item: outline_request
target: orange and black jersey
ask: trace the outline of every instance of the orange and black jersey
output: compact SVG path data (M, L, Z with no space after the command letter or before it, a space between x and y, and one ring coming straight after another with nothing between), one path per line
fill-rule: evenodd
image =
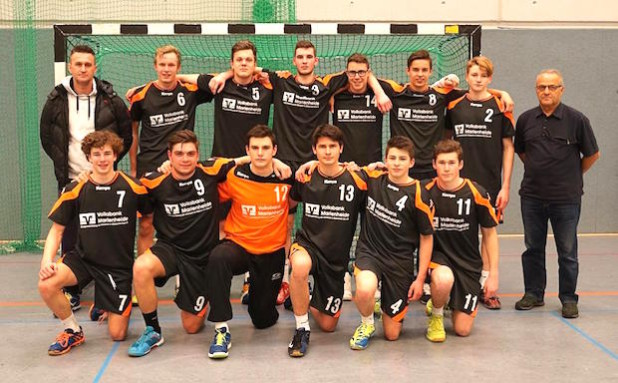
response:
M148 172L155 171L167 158L167 140L170 134L183 129L194 130L195 112L197 105L207 102L212 99L211 95L199 89L197 85L178 82L177 86L171 91L158 89L155 82L150 82L144 86L138 88L131 99L130 112L133 121L141 122L141 127L139 139L139 150L137 160L138 175L142 175Z
M386 261L392 262L405 269L413 270L414 253L420 242L420 235L429 235L433 233L432 223L433 217L433 204L426 190L422 188L419 181L415 180L406 185L399 185L390 181L386 173L379 171L368 171L364 167L362 171L368 186L368 195L362 223L358 246L370 249L372 254L376 254Z
M456 191L446 191L439 188L436 178L425 185L435 205L434 224L434 249L441 252L447 256L450 262L459 269L476 273L480 272L482 268L482 260L479 250L479 226L489 228L497 226L498 222L494 209L490 202L488 193L482 186L468 179L464 179L462 184Z
M218 186L221 201L232 200L231 208L224 225L224 231L227 239L236 243L252 254L262 254L271 253L284 247L287 233L287 218L289 206L289 192L294 182L293 177L282 181L273 174L264 178L251 172L250 163L242 166L235 167L228 172L226 181Z
M381 82L383 88L392 101L393 107L390 112L390 126L391 136L401 135L409 138L413 141L415 148L415 169L424 170L432 170L433 149L436 143L444 138L445 129L445 114L448 103L462 96L467 91L457 90L447 90L443 88L431 87L424 93L418 93L410 89L408 84L402 85L390 80Z
M501 113L502 102L495 96L483 101L471 101L467 94L448 104L446 128L452 130L454 139L460 142L464 152L465 158L462 176L473 180L484 186L492 196L496 196L501 187L501 179L503 160L503 139L513 137L515 133L512 112Z
M373 91L369 87L366 92L361 94L356 94L346 91L336 94L334 98L333 123L343 131L344 135L344 145L340 160L346 162L353 161L361 166L378 161L382 160L382 132L383 116L376 106L376 99Z
M248 131L256 125L261 124L268 125L269 115L273 95L271 83L267 80L256 80L247 85L236 84L231 78L226 82L223 91L213 96L208 85L213 76L204 73L198 77L197 83L199 88L214 98L214 136L212 156L234 158L245 155L246 135Z
M146 189L139 181L119 171L113 181L109 184L99 185L90 179L78 182L73 182L66 186L61 195L51 210L48 216L53 222L66 226L77 217L78 223L77 242L75 248L80 257L95 265L112 269L130 269L133 264L133 248L135 239L136 217L138 211L143 214L148 214L152 208L149 203Z
M336 264L342 264L336 260L348 259L358 215L364 205L366 196L367 184L359 175L344 168L336 177L323 176L316 167L310 176L306 175L303 182L295 182L289 196L294 200L303 202L304 210L302 221L302 227L296 232L296 239L311 244L316 248L329 260Z
M151 173L142 179L142 183L147 187L154 212L153 223L157 233L157 238L165 241L195 260L205 260L211 249L218 243L219 237L218 221L219 197L217 187L218 183L223 182L227 173L235 164L234 160L222 159L215 159L199 163L192 177L186 180L176 180L171 173Z
M346 86L348 82L347 76L344 72L328 75L323 78L317 76L312 85L303 85L296 82L294 75L289 72L272 72L265 70L273 87L273 100L274 108L273 129L278 142L278 157L284 160L304 163L314 157L311 146L311 134L316 127L329 122L330 99L337 90Z

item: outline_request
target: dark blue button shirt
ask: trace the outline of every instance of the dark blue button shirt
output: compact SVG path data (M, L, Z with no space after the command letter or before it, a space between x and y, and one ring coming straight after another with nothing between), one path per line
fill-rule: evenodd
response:
M578 111L561 103L550 116L546 116L539 106L524 112L517 120L514 146L517 154L525 154L524 175L519 193L521 196L534 198L551 202L579 202L583 193L583 178L581 168L581 158L591 156L598 152L598 146L588 118Z

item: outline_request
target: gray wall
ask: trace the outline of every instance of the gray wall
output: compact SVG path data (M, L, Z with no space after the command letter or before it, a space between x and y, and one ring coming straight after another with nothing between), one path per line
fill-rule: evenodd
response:
M482 37L482 53L492 59L495 65L493 87L509 91L516 103L516 117L524 111L538 104L534 90L535 78L539 70L552 67L562 71L565 81L563 102L583 112L590 120L600 148L601 158L584 177L584 191L583 206L579 232L618 232L617 212L618 207L614 200L618 184L618 157L616 150L618 143L618 131L613 125L618 119L618 67L614 64L618 53L618 30L484 30ZM522 232L517 191L522 178L523 167L517 157L511 192L511 202L507 210L506 222L501 232Z

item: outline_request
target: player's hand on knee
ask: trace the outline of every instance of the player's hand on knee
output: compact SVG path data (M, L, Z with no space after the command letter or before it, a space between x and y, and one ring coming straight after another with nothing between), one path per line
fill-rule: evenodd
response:
M40 280L44 280L49 278L53 276L56 272L56 264L53 262L45 262L41 264L41 267L39 272L39 276Z
M414 301L419 300L422 295L423 291L423 285L424 281L419 281L421 280L416 279L410 286L408 293L408 301Z

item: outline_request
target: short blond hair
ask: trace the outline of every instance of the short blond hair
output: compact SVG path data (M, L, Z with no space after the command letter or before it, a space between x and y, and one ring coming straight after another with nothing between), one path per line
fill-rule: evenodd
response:
M472 58L472 59L468 61L466 69L466 73L468 74L470 70L474 65L479 66L480 69L485 70L487 76L492 77L494 69L492 61L488 57L482 56L477 56Z
M157 63L157 59L161 56L168 53L172 53L176 54L178 61L178 66L180 66L181 62L181 54L179 50L179 49L172 45L165 45L156 49L154 59L154 63L155 65Z

